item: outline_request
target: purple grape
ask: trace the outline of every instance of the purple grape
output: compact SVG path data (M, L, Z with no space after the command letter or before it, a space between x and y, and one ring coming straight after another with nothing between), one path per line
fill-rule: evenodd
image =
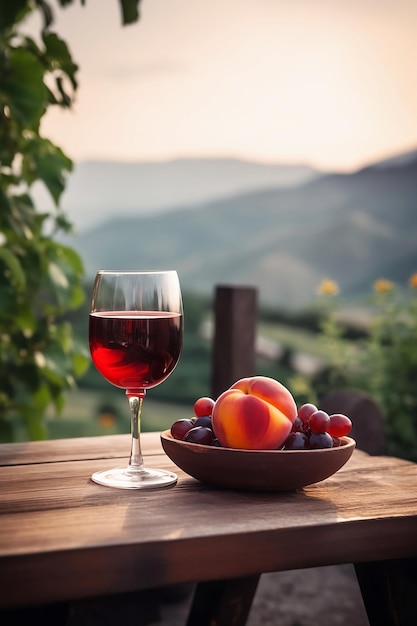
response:
M192 428L187 432L183 438L183 441L191 443L196 443L206 445L212 445L215 438L213 431L209 428L204 426L197 426Z
M195 426L204 426L210 428L212 428L212 417L207 415L205 416L198 417L195 423Z
M291 432L302 432L303 430L303 422L299 416L297 416L293 422Z
M333 448L333 439L327 432L323 432L319 433L312 432L309 439L309 447L312 449L316 449Z
M305 433L299 432L292 432L285 441L284 446L284 450L303 450L308 448L308 438Z
M178 440L182 440L187 432L195 426L195 417L190 419L181 419L174 422L171 427L171 434L174 438Z

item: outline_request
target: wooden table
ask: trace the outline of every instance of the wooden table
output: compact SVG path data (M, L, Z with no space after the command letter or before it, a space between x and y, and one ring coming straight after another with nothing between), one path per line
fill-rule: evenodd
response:
M355 564L371 624L417 625L416 595L417 549L417 465L394 458L369 456L357 449L348 463L330 479L293 493L256 493L218 490L202 484L177 469L163 452L158 433L143 434L143 449L146 465L176 470L180 479L175 487L156 491L117 490L96 485L89 480L93 471L125 463L130 444L129 436L125 435L0 445L0 609L8 609L77 601L81 599L162 587L190 581L199 581L188 624L202 626L208 624L231 626L245 623L260 573L346 563Z

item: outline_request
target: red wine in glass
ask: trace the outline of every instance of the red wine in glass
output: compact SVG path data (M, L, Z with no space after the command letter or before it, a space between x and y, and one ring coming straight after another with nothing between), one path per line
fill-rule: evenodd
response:
M143 400L147 390L161 384L172 372L180 359L183 337L183 317L181 291L176 271L161 272L157 271L148 272L130 271L123 272L101 271L96 274L89 316L89 343L92 360L100 374L112 385L125 389L130 404L132 443L128 467L93 473L92 480L102 485L130 489L164 487L177 482L177 477L172 471L145 469L140 448L140 419Z
M126 389L149 389L163 382L170 374L179 360L182 344L182 316L178 313L147 311L137 313L104 311L90 314L89 327L89 340L90 350L94 364L104 378L114 385Z

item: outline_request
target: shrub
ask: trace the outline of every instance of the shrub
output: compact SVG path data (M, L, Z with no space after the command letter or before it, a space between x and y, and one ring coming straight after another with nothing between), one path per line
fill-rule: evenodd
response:
M407 288L400 288L392 282L382 278L374 282L371 300L371 318L366 336L353 342L348 340L344 334L343 326L336 315L337 293L337 286L332 290L321 290L322 298L323 321L321 331L321 339L325 344L330 365L326 379L327 389L344 386L359 389L371 394L380 407L384 418L388 449L389 454L417 461L417 273L411 276Z

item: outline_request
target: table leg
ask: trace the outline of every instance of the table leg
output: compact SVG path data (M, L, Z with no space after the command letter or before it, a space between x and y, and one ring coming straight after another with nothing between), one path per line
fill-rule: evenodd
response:
M354 564L358 581L369 620L370 626L415 626L417 622L417 558L403 559Z
M256 591L260 575L216 581L201 582L197 585L186 626L245 626Z

